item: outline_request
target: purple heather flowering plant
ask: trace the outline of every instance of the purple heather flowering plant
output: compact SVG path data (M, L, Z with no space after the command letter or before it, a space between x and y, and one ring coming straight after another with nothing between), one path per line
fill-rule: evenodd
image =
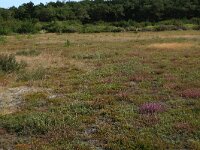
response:
M140 106L139 109L139 113L142 114L152 114L162 112L166 111L165 110L165 108L163 104L155 102L149 102L151 103L146 103Z

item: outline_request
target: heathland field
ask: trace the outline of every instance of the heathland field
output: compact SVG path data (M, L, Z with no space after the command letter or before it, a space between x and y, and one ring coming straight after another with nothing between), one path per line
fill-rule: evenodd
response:
M0 37L0 142L0 149L11 149L24 150L28 149L49 150L73 149L84 150L94 149L99 150L128 150L141 149L145 150L166 149L200 149L200 31L169 31L165 32L113 33L55 34L13 35Z

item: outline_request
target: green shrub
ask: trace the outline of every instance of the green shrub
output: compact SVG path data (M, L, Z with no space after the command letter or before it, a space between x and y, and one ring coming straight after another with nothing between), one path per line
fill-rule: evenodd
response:
M79 32L79 29L77 27L71 26L65 26L62 28L62 32L65 33L72 33Z
M160 25L155 27L155 31L165 31L178 30L187 30L187 28L183 26L167 25Z
M110 26L106 27L105 31L110 32L124 32L126 30L124 28L120 27L119 27Z
M35 25L31 22L30 21L26 21L25 23L24 21L18 29L17 32L20 33L34 33L38 32Z
M133 26L126 28L126 31L134 31L134 32L138 31L138 28L137 28Z
M126 28L131 26L129 22L125 21L120 21L118 22L114 22L113 25L117 27L121 27Z
M0 128L3 128L7 130L8 132L13 133L13 132L19 135L37 135L41 134L43 135L52 129L52 128L59 127L66 125L75 125L77 122L76 118L74 117L70 114L64 114L49 112L36 112L32 111L34 112L17 113L13 115L10 115L0 116Z
M7 27L8 28L0 26L0 35L7 35L11 32L9 28Z
M193 30L200 30L200 25L196 26L195 27L194 25Z
M200 25L200 18L192 18L191 21L191 23L195 24Z
M4 36L0 36L0 44L5 44L6 42L6 37Z
M104 32L106 27L101 25L90 25L88 24L83 27L81 32L86 33L97 33Z
M41 52L36 50L23 50L16 52L16 55L25 56L36 56L40 55Z
M155 31L156 30L156 26L147 26L143 28L140 28L140 31Z
M24 113L25 114L14 115L16 116L11 116L7 118L6 117L0 118L1 122L2 123L0 127L2 126L8 130L10 132L15 132L18 134L29 135L30 133L33 134L43 134L48 131L49 128L51 127L52 123L55 120L51 120L51 118L48 114L44 113L32 113L28 114Z
M60 22L56 22L58 21L50 23L43 27L47 32L61 33L62 31L62 23Z
M18 63L16 60L14 55L0 55L0 71L7 72L11 72L20 70L20 69L25 67L25 63L23 62Z

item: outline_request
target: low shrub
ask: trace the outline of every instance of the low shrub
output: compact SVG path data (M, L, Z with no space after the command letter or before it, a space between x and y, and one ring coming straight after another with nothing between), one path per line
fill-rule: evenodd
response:
M46 72L44 68L42 67L38 67L38 68L31 71L26 71L20 72L18 75L18 79L16 80L25 81L33 81L40 80L44 79Z
M183 26L167 25L160 25L156 27L155 26L155 31L166 31L179 30L187 30L187 28Z
M16 52L16 55L25 56L36 56L40 55L41 52L36 50L23 50Z
M126 28L126 31L132 31L137 32L138 30L139 29L133 26L130 27Z
M113 25L117 27L119 27L126 28L131 26L131 23L127 21L120 21L118 22L114 22Z
M11 32L9 28L4 27L0 26L0 35L7 35Z
M1 122L1 126L3 126L7 131L11 132L15 132L18 134L28 135L31 134L42 134L46 133L51 126L54 120L52 120L52 117L45 113L32 113L28 114L24 113L22 114L18 114L14 116L10 116L9 118L4 117L0 118Z
M6 42L6 37L2 36L0 36L0 44L5 44Z
M191 21L191 23L195 24L200 25L200 18L192 18Z
M73 23L67 22L54 21L56 22L52 22L47 24L43 26L43 29L47 31L47 32L62 33L72 33L79 32L81 27L81 25L77 23L71 24Z
M64 26L62 30L63 33L72 33L79 32L79 29L77 27L71 26Z
M106 26L102 25L87 25L83 26L83 27L81 31L83 33L98 33L107 31Z
M24 21L18 29L17 32L20 33L37 33L38 31L34 23L30 22L31 21L26 21L25 23Z
M126 30L124 28L120 27L113 27L111 26L107 28L108 30L106 31L111 32L124 32Z
M196 26L195 27L194 25L193 30L200 30L200 25Z
M18 63L16 60L14 55L0 55L0 71L7 72L11 72L20 70L20 69L25 67L26 64L23 62Z

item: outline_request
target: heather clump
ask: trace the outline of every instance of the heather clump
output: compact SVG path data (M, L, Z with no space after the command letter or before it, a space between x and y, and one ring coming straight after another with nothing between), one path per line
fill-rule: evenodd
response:
M162 112L166 111L165 110L165 108L163 104L155 102L152 102L143 104L139 107L139 113L142 114L152 114Z
M182 90L181 96L185 98L195 98L193 99L198 98L200 98L200 88L194 88L192 89L187 89L183 91Z

